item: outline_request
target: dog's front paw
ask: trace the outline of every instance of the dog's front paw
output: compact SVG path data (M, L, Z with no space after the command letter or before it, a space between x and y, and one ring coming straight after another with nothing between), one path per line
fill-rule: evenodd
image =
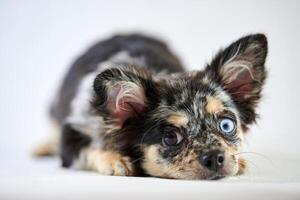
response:
M131 162L130 161L129 157L125 157L115 152L110 152L106 151L108 152L98 152L98 154L91 159L94 159L89 162L93 162L94 170L98 171L100 174L104 175L125 176L129 176L133 175L133 166Z

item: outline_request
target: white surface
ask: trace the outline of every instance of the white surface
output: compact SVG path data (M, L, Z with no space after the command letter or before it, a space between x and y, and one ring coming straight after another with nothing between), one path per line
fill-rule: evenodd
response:
M298 62L300 49L299 1L164 1L153 0L149 1L62 1L58 0L48 1L39 1L29 0L25 1L3 0L0 3L0 110L1 135L0 144L0 199L34 199L71 196L75 199L89 197L101 198L104 196L128 198L133 197L140 199L162 197L192 197L196 199L221 197L222 199L238 197L248 198L267 197L274 199L300 198L300 174L299 169L300 161L298 121L299 117L299 78L300 70ZM118 32L131 32L136 30L158 35L167 40L190 69L200 69L219 48L248 33L263 32L267 34L270 48L267 64L269 72L264 99L260 108L261 118L258 122L258 126L253 127L248 140L248 149L263 155L249 154L248 158L251 162L249 171L246 176L214 182L200 181L179 181L150 178L102 177L92 173L84 173L63 170L58 167L58 161L35 161L30 159L29 153L35 142L47 135L48 128L46 115L49 102L67 67L75 56L80 54L86 46L97 40Z
M292 157L279 158L273 157L269 160L259 156L255 158L255 156L251 159L256 165L250 164L250 168L247 175L238 177L229 178L217 181L188 181L153 178L115 177L103 176L90 172L82 172L59 169L57 160L24 161L20 171L7 168L6 175L2 175L0 181L0 199L29 199L33 200L48 199L129 199L212 199L270 199L274 200L279 199L299 199L300 193L299 177L300 173L297 169L300 162Z

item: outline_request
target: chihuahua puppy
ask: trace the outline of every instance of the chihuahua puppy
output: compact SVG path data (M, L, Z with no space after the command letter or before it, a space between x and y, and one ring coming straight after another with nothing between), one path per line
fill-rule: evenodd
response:
M203 70L186 72L180 61L170 50L165 43L153 38L137 34L118 35L96 44L76 60L69 70L51 107L51 118L60 133L59 142L54 140L39 147L36 151L35 155L46 155L53 154L57 148L61 158L63 167L95 171L103 175L132 176L148 175L158 177L181 179L216 179L243 173L246 166L244 161L239 154L242 150L245 133L257 117L256 108L261 96L262 87L266 79L265 61L267 53L267 38L262 34L247 35L234 42L226 48L221 50Z

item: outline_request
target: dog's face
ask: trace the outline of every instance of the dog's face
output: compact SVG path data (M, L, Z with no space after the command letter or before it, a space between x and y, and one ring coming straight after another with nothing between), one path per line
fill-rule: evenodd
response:
M122 67L106 70L96 78L94 86L96 97L93 104L105 118L107 129L105 136L108 142L107 146L117 149L126 153L131 152L130 148L138 149L139 155L138 160L145 173L154 176L184 179L214 179L237 174L245 164L238 156L243 144L244 134L247 130L249 125L255 121L256 115L255 109L257 105L266 74L264 66L267 50L267 42L264 35L250 35L235 42L225 49L221 51L203 71L198 71L167 75L153 75L144 69L136 67Z
M211 83L207 83L202 79L194 79L190 77L187 79L175 80L165 85L166 88L160 94L160 102L156 108L148 113L146 121L145 132L142 140L142 149L144 156L142 166L149 174L157 176L187 179L211 179L236 174L238 170L238 153L242 146L243 140L243 131L238 110L228 94L220 87Z

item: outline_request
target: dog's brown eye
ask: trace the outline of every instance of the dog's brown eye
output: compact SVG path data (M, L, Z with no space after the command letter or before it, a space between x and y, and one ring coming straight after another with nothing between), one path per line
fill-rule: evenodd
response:
M171 133L166 133L163 138L163 143L168 146L174 146L180 143L183 139L182 135L178 134L180 133L174 132L169 132Z

